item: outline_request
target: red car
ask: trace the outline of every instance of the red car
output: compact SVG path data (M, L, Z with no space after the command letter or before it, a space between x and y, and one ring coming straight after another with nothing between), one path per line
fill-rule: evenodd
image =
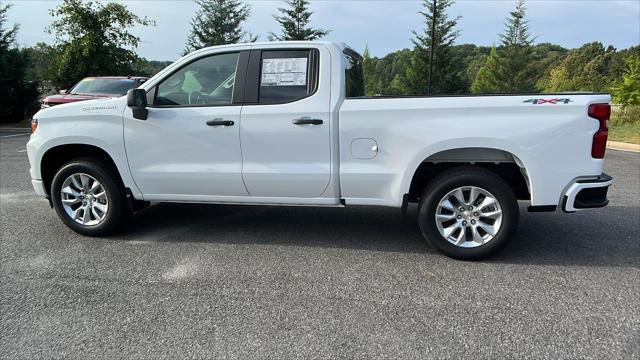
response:
M145 77L121 76L111 76L109 77L88 77L83 79L75 85L69 90L61 90L59 94L44 97L41 101L41 109L60 104L95 99L102 98L118 97L125 95L129 89L136 88L149 79Z

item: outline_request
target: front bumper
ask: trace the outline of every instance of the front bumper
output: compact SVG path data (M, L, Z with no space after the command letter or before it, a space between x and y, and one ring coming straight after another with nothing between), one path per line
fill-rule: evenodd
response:
M43 182L42 180L31 179L32 185L36 193L41 196L49 198L47 197L50 195L48 195Z
M566 212L573 212L586 209L605 207L609 202L607 195L608 189L614 180L608 175L603 173L595 179L581 180L575 181L567 190L563 198L562 209Z

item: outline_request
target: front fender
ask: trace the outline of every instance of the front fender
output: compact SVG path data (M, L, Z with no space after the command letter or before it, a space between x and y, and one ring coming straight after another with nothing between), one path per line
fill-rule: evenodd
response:
M115 106L107 111L77 114L78 104L75 112L70 111L72 107L67 105L67 109L59 109L66 111L50 112L45 112L39 120L38 128L27 144L27 149L30 165L30 174L32 179L42 180L41 162L45 154L52 149L60 146L77 144L94 146L106 152L113 161L125 186L131 189L134 196L142 199L142 194L136 185L129 170L124 143L123 132L122 107ZM79 158L84 154L78 154Z

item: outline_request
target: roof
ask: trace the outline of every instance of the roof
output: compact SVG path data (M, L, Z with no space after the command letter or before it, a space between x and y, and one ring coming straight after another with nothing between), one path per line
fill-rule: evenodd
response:
M333 46L337 47L341 50L350 47L344 43L328 41L311 41L296 40L292 41L268 41L248 43L238 43L234 44L218 45L206 47L196 50L185 56L199 52L203 52L209 49L216 48L216 49L223 48L228 48L232 49L237 47L246 46L255 46L259 47L262 46L285 45L307 45L312 44L316 45Z

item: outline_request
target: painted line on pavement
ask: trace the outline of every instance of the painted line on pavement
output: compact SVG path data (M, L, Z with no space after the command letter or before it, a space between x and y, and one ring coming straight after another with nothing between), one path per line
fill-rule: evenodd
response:
M10 138L15 137L28 135L32 135L29 133L25 133L21 134L17 134L2 136L0 136L0 139Z

